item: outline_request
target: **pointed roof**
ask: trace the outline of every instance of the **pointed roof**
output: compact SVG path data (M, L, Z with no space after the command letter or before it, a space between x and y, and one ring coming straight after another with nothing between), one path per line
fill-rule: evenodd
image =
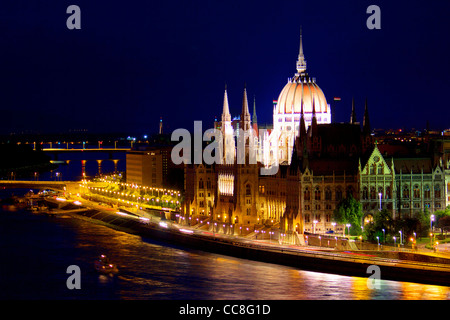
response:
M303 51L302 38L302 29L300 26L300 45L298 58L296 68L297 66L297 72L298 74L302 74L305 73L306 69L306 62Z
M243 101L242 103L241 120L246 120L244 119L245 117L243 116L248 116L250 119L250 114L249 109L247 96L246 85L244 87Z
M249 110L247 95L246 86L244 86L244 92L243 96L242 109L240 117L240 128L245 131L250 129L251 123L251 118Z
M257 123L256 107L256 99L254 95L253 113L252 118L252 123L255 123L253 124Z
M354 98L352 98L352 109L350 121L351 124L356 124L357 122L355 109Z
M311 135L314 136L317 134L317 120L315 110L315 101L313 96L313 108L312 113L311 130Z
M306 138L306 126L304 117L303 104L303 98L301 101L301 107L300 124L299 133L300 139L302 139Z
M231 115L229 110L229 106L227 92L227 87L225 83L225 86L224 99L223 106L222 121L231 121Z

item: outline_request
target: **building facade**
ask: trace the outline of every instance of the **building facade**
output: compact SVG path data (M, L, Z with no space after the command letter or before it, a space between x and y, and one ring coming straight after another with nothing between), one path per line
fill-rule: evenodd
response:
M306 63L303 53L302 37L300 40L300 50L297 62L297 72L283 88L273 109L273 126L271 130L263 130L257 123L255 102L253 106L253 116L250 115L246 89L244 88L241 115L235 119L231 117L226 87L223 101L221 121L215 123L215 128L221 130L222 162L210 165L202 164L185 164L185 197L181 212L187 220L195 221L208 221L218 228L213 230L228 232L250 232L264 226L274 228L298 237L301 242L303 233L343 233L345 227L334 222L334 211L340 202L350 195L361 202L366 224L381 209L390 209L394 218L413 217L417 212L427 210L431 212L445 208L450 202L450 159L444 154L438 162L432 152L425 156L403 157L387 152L386 146L377 144L372 133L367 100L365 104L362 124L357 121L355 102L352 100L352 110L349 123L332 123L330 108L322 91L306 72ZM277 164L279 169L271 174L262 174L261 168L266 168Z
M163 155L160 150L146 151L140 151L136 150L127 152L126 159L126 182L144 186L155 187L163 187Z

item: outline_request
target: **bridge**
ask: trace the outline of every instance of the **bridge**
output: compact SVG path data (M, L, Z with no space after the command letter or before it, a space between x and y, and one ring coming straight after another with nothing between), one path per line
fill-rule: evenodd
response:
M68 165L72 162L81 162L81 176L85 176L86 172L86 162L97 162L98 174L102 174L102 166L105 161L111 161L114 166L114 172L118 172L118 164L125 161L125 154L132 149L128 148L104 147L106 148L44 148L41 150L51 157L50 162L56 164L64 164Z
M54 153L75 152L126 152L132 150L129 148L81 148L83 149L77 148L43 148L42 151L47 153Z
M65 187L71 186L75 184L78 185L80 182L61 181L42 181L8 180L0 180L0 188L20 188L41 189L45 189L64 190Z

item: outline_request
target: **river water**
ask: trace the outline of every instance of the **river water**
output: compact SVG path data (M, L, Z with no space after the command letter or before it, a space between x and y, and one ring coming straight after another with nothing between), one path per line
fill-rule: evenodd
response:
M108 227L66 216L53 218L23 210L12 211L4 205L0 210L0 299L127 299L176 300L180 299L211 300L225 299L242 300L343 299L347 300L364 299L450 299L450 287L381 280L381 289L368 289L366 278L351 277L306 271L278 265L241 259L174 246L114 230ZM101 254L106 254L119 266L119 274L112 276L99 275L94 268L94 260ZM78 265L81 271L81 289L68 289L66 283L69 276L66 269L71 265ZM12 190L0 190L0 198L8 195Z

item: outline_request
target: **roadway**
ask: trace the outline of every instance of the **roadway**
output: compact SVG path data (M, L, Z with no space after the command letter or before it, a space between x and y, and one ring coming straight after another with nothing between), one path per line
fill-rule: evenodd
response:
M162 229L169 229L173 231L178 231L196 237L205 238L213 240L221 240L232 243L233 245L244 246L255 249L259 249L267 251L278 252L300 256L305 256L331 260L332 261L343 261L363 264L383 266L409 268L407 269L431 270L450 273L450 259L448 259L449 264L424 262L418 261L394 259L381 257L366 252L362 253L358 253L358 251L337 251L333 249L325 249L318 247L281 244L274 240L252 240L236 235L231 235L213 232L192 226L183 225L175 222L166 220L165 225ZM100 205L96 202L87 200L80 197L73 197L82 203L83 206L112 214L119 212L121 207L116 208L112 208L108 206ZM141 210L135 209L131 211L126 207L126 211L148 219L151 215L151 225L159 227L160 217L153 215ZM137 218L129 215L128 219L133 219ZM121 216L128 216L122 212Z

